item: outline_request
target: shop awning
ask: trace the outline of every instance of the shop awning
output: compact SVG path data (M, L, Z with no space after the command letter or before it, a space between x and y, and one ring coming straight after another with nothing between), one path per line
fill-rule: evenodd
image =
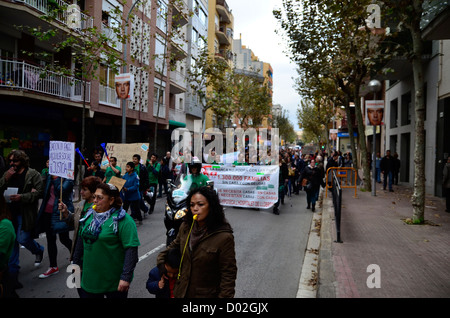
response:
M186 126L186 124L181 122L170 120L169 121L169 125L178 127L182 127L185 128Z

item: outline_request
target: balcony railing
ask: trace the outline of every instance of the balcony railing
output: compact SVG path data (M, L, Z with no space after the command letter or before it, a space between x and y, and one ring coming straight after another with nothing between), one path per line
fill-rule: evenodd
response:
M166 118L166 107L165 105L161 103L159 106L159 113L157 117L158 102L154 101L153 106L153 116L156 117L162 118Z
M46 15L48 15L51 11L48 0L21 0L15 2L22 2L27 5L37 10ZM80 24L79 29L82 30L88 28L93 27L93 18L85 14L80 12ZM71 14L66 10L57 13L56 20L68 26L71 24L69 20L71 18ZM70 4L60 0L53 0L58 8L66 8Z
M108 86L105 86L100 84L99 87L99 103L108 105L116 108L120 108L120 100L116 98L116 93L115 89Z
M184 110L176 109L171 109L170 107L169 112L169 120L177 121L178 122L185 123L186 121L186 114Z
M83 101L83 82L80 80L70 76L64 76L24 62L11 60L6 60L0 59L0 87L4 87L15 90L27 90L41 93L75 101ZM86 102L90 102L90 82L86 82Z

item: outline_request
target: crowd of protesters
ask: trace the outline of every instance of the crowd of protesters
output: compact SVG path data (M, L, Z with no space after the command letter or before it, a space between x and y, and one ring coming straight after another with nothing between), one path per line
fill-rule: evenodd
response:
M67 251L70 261L83 268L81 286L78 290L79 296L85 298L126 298L137 261L137 249L140 244L136 226L142 223L142 216L153 212L157 198L168 194L166 179L173 179L186 168L189 153L173 161L170 150L162 157L150 152L147 159L131 153L124 172L117 164L117 157L108 158L109 163L102 169L102 150L95 151L92 160L86 159L88 166L79 185L80 201L73 203L74 181L50 175L48 169L48 159L41 173L30 167L28 155L23 150L12 150L5 160L9 165L0 180L1 201L0 206L0 228L2 235L0 242L0 283L5 297L17 297L15 290L23 287L19 280L19 255L20 244L36 256L34 266L39 267L44 257L44 247L35 240L41 233L45 233L50 267L37 277L43 279L59 273L57 261L57 236ZM179 237L158 257L158 265L149 273L148 290L159 297L193 297L198 296L233 297L237 269L235 258L233 230L223 214L223 210L216 192L206 190L202 187L189 195L188 217ZM314 211L320 188L324 186L324 160L326 154L319 152L306 154L297 149L281 147L276 161L269 153L259 157L254 147L248 146L232 165L279 165L279 195L272 212L278 214L287 197L306 191L307 209ZM208 288L215 288L216 292L212 295L196 295L194 286L204 286L205 280L199 279L189 280L184 273L192 264L179 265L185 253L194 254L197 244L227 249L226 257L205 258L199 253L199 267L203 273L208 267L221 269L209 273ZM347 166L352 164L351 154L342 155L337 151L328 158L327 166ZM112 177L122 178L125 182L121 188L111 182ZM221 157L211 150L212 162L220 164ZM202 240L217 231L221 233L214 241ZM8 196L3 195L6 189L16 188L17 192ZM106 271L97 265L101 263L108 263L110 268ZM227 277L227 281L220 281L222 277ZM73 230L73 237L68 236Z

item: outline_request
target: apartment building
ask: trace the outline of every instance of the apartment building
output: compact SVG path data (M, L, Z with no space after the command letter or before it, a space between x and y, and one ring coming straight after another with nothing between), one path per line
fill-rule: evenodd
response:
M186 60L186 66L187 70L191 65L194 65L202 50L207 46L208 32L208 0L188 0L189 9L192 13L189 24L187 26L187 32L188 56ZM191 131L194 131L194 121L203 119L203 106L197 96L192 93L192 89L187 84L187 91L185 97L186 128Z
M233 64L233 57L232 50L233 52L234 18L228 5L225 0L209 0L208 3L208 52L217 59L224 59L232 68ZM217 123L217 119L215 115L211 110L207 110L205 116L205 128L210 128L215 127Z
M129 38L125 46L116 41L116 50L126 55L126 71L134 75L133 99L126 102L126 142L149 142L152 150L156 126L157 140L156 150L162 154L170 144L170 131L186 122L184 111L186 87L185 74L188 47L185 38L172 35L172 21L177 34L185 34L189 20L189 1L151 0L128 2L123 5L118 0L87 0L75 1L81 11L81 24L74 29L69 10L63 9L54 22L45 22L40 17L47 14L52 6L67 8L68 4L61 0L26 0L20 1L0 0L0 153L5 156L11 149L18 148L25 149L32 159L32 165L39 167L44 165L50 139L72 141L80 148L83 116L85 121L85 146L89 152L104 142L122 142L123 119L121 103L115 98L114 83L114 72L106 63L100 66L97 76L87 81L85 91L80 78L51 71L44 71L45 66L57 62L73 70L76 66L72 57L77 51L70 49L58 53L54 52L51 41L39 41L26 30L17 26L51 26L63 32L77 32L82 37L85 27L96 27L109 37L108 44L114 43L113 27L121 26L134 6L128 29ZM117 7L123 15L121 19L115 19L111 13ZM48 53L43 56L29 53Z
M261 83L266 84L270 92L270 96L274 95L273 94L273 70L269 62L260 61L251 49L242 44L242 39L233 39L233 50L234 64L235 72L254 78ZM270 127L270 120L272 116L270 114L269 117L263 120L261 127L268 128ZM239 118L235 118L235 122L238 127L240 126Z
M422 20L422 37L425 41L425 51L422 57L424 76L424 99L426 107L425 118L425 151L423 155L425 159L425 189L428 194L442 196L442 173L446 160L450 153L450 78L449 74L450 66L450 34L448 26L450 25L450 3L446 1L433 1L425 10L425 14ZM385 100L385 149L389 149L393 153L398 152L402 165L400 171L399 181L412 186L414 181L415 122L414 87L411 64L405 60L395 59L389 64L395 71L386 83Z

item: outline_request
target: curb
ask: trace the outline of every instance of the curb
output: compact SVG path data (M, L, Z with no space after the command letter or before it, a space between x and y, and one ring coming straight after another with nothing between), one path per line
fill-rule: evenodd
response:
M321 226L323 201L323 189L321 188L318 202L321 210L313 213L308 241L301 272L299 283L299 287L297 293L296 298L316 298L319 279L319 255L321 243Z

